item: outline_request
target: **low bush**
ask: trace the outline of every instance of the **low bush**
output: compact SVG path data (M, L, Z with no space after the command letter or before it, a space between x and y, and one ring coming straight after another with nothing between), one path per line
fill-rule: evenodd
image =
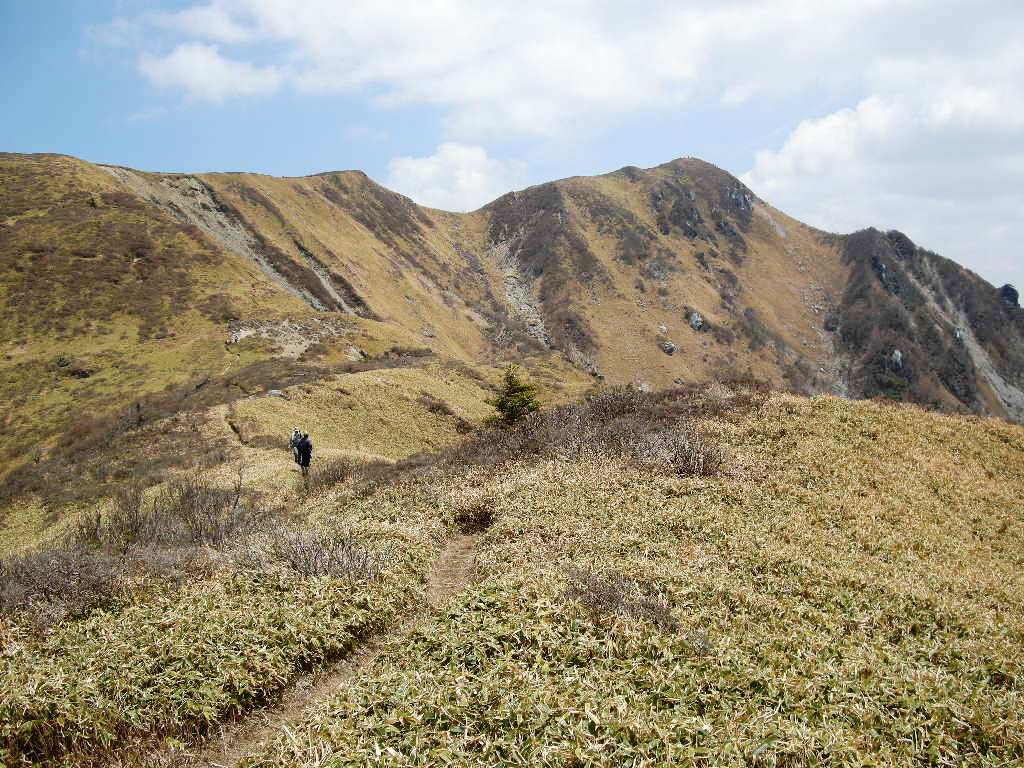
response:
M725 455L720 447L697 434L677 429L667 429L639 435L631 448L631 453L641 462L656 468L665 468L680 476L697 476L704 477L716 475L725 461Z
M308 477L299 480L299 488L302 493L307 494L320 490L342 484L351 477L357 466L357 462L347 457L337 457L314 462L310 469L310 473Z
M426 408L429 412L440 415L447 416L451 416L455 414L450 406L443 400L428 393L422 393L417 401Z
M390 548L377 551L361 545L351 533L334 531L325 527L298 529L280 523L240 543L235 555L235 562L249 570L267 573L279 567L308 578L329 577L334 579L354 581L367 581L377 579L394 557Z
M230 540L257 529L266 518L267 510L243 488L241 467L231 489L211 488L193 474L169 483L147 500L140 485L129 482L116 495L108 512L84 512L53 546L0 560L0 614L25 613L34 626L49 626L64 619L77 617L120 596L136 572L181 581L188 573L200 570L206 559L203 549L222 549Z
M440 452L418 454L396 462L373 462L361 465L354 474L366 493L376 486L399 483L403 478L437 470L458 471L475 466L492 466L531 457L546 456L569 458L604 455L625 457L640 465L682 476L708 476L717 473L725 460L724 452L711 440L699 434L689 422L702 418L730 418L759 407L768 396L768 385L748 376L734 375L712 386L689 385L647 394L631 387L610 388L599 392L586 401L535 412L506 427L483 430Z
M655 599L646 586L616 573L603 575L598 573L576 569L569 569L566 575L567 586L564 594L568 599L578 602L588 610L595 624L614 617L648 620L662 629L674 630L678 628L678 621L673 617L669 606Z
M656 393L644 393L630 387L604 390L581 404L563 406L531 415L509 429L488 431L450 450L452 460L469 464L494 464L528 455L556 455L567 458L589 454L626 456L648 465L657 463L670 468L678 474L711 474L722 464L721 450L693 433L687 422L688 418L720 412L728 407L721 400L713 404L693 390L679 389Z
M212 487L203 481L198 474L190 473L159 488L148 503L140 486L129 483L117 492L111 510L103 515L93 513L83 516L71 530L69 543L72 547L101 549L125 555L135 548L150 545L194 545L218 548L238 533L253 529L266 513L255 496L246 492L243 486L243 471L240 466L231 488Z
M57 549L32 552L0 559L0 614L28 612L32 624L47 626L63 620L83 615L92 609L111 600L119 592L125 580L122 558L107 553L68 549Z

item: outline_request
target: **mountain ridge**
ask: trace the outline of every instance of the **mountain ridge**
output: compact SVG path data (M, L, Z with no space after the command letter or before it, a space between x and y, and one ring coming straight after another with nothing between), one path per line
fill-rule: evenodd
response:
M732 375L751 375L800 392L890 398L947 410L1024 420L1024 317L1008 291L913 243L901 233L871 230L841 236L808 226L769 205L729 173L699 159L682 157L648 169L627 166L598 176L574 176L507 193L472 212L458 213L423 207L354 169L287 178L248 173L151 173L54 154L24 155L0 153L0 290L5 311L0 336L8 467L65 441L82 413L113 416L141 398L203 380L226 381L252 366L285 382L296 364L323 371L400 349L472 366L531 360L565 379L656 388Z

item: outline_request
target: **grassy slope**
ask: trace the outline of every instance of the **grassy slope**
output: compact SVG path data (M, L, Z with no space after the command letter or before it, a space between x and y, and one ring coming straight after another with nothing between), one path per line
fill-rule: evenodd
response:
M0 157L0 299L2 303L0 377L5 395L0 416L6 470L48 447L55 437L79 419L122 409L136 398L203 374L217 374L260 358L259 354L233 354L224 347L225 333L219 309L226 301L240 317L264 317L305 312L302 303L271 289L255 266L218 248L207 239L120 190L112 176L96 166L64 156L4 156Z
M140 441L156 444L170 432L190 429L196 424L204 444L218 446L227 461L205 473L228 482L239 462L245 466L246 484L273 497L292 492L295 468L285 444L293 426L299 425L311 433L315 444L314 473L320 461L344 456L359 460L397 460L421 451L440 448L460 438L467 425L479 425L492 410L486 403L501 375L500 367L454 365L427 358L407 366L329 375L282 389L287 399L256 394L199 413L195 422L175 426L173 418L147 426L139 436ZM60 533L80 513L77 507L58 517L37 499L21 499L9 509L3 523L0 556L27 548ZM589 379L556 358L541 356L525 360L522 367L537 385L543 402L550 404L579 399L590 385ZM353 338L362 347L373 351L375 339L369 334ZM106 499L80 506L106 508ZM452 410L450 414L436 408L440 403Z
M187 737L201 733L217 720L235 715L272 696L299 670L346 653L359 638L422 599L421 578L444 528L434 517L412 517L375 499L372 504L348 504L345 513L332 519L339 532L357 530L360 544L376 551L390 546L394 555L379 580L354 582L326 577L307 578L288 572L249 575L227 569L171 592L159 583L135 589L135 596L80 621L66 622L40 637L24 632L19 625L5 622L0 630L5 651L0 666L0 758L7 764L35 765L52 758L56 763L98 760L104 748L131 748L151 741L154 734Z
M507 240L562 352L567 352L578 320L581 349L612 382L645 382L659 388L677 379L703 380L719 370L736 368L801 388L842 391L841 361L823 322L850 279L837 242L758 201L742 202L743 188L730 175L697 160L678 160L649 170L627 169L598 177L565 179L507 196L473 214L453 214L421 208L354 171L278 179L252 174L210 174L194 177L241 216L248 228L309 280L311 258L341 278L381 322L350 320L377 338L473 363L489 362L517 352L494 334L514 325L519 312L507 296L503 268L492 249L499 240ZM106 169L72 158L49 155L1 155L0 160L0 344L0 383L5 395L0 417L6 469L26 460L37 446L45 450L82 414L116 413L141 395L194 377L231 371L254 361L283 356L282 349L224 346L231 319L265 324L352 316L319 313L277 285L253 263L135 194L177 176L134 174L141 186L124 183ZM718 331L695 332L688 325L687 308L699 310ZM683 212L693 209L701 234L686 233ZM677 347L670 357L658 345L668 339ZM989 410L1000 412L983 382Z
M297 364L281 329L289 323L313 327L322 320L343 331L304 352L299 361L315 380L350 362L353 348L375 358L395 347L431 350L478 367L505 354L489 346L485 332L496 310L487 271L452 244L480 240L478 219L422 210L355 172L286 180L245 174L211 174L201 179L268 243L301 265L308 263L299 246L349 282L379 320L318 312L274 283L254 263L140 196L140 186L126 186L106 169L65 156L3 155L0 159L0 293L2 304L0 378L5 395L0 420L3 437L0 478L17 469L32 473L32 462L75 445L75 429L94 418L110 426L138 398L172 387L184 388L161 407L203 411L211 402L232 400L272 388L286 388ZM58 518L61 501L43 503L29 494L1 511L6 548L22 546ZM391 457L441 444L455 428L442 419L440 431L426 439L426 431L378 441L375 453ZM537 371L550 370L552 384L577 389L585 377L551 357L531 364ZM164 462L161 451L195 451L158 439L123 445L130 454L151 454L154 463ZM315 432L322 411L337 406L320 398L309 411L291 409L287 427L298 420ZM266 328L269 338L226 344L230 330L241 324ZM410 378L399 399L413 400L432 388ZM99 483L81 457L72 453L65 461L80 467L83 482ZM187 385L210 379L200 398L192 397ZM483 396L477 393L476 405L458 416L478 418ZM142 186L160 183L160 175L138 173ZM53 475L52 484L68 483L64 470ZM98 461L97 471L108 472L111 462Z
M488 410L484 401L502 372L497 368L465 369L427 361L423 365L344 374L286 389L287 399L261 396L214 408L203 427L211 440L230 439L229 418L247 441L232 456L244 466L245 486L291 511L298 521L321 521L337 532L354 532L358 541L374 551L391 546L396 556L378 582L355 582L283 574L274 576L238 574L226 553L215 551L213 572L187 578L188 585L175 592L161 579L145 577L113 605L39 635L23 623L0 616L0 758L13 762L69 759L83 762L101 746L129 750L146 743L152 733L191 739L219 719L237 714L273 695L301 670L346 653L357 639L422 600L421 579L433 556L452 530L451 518L432 510L406 508L402 496L383 491L364 498L337 491L311 497L298 493L300 482L284 442L292 424L316 413L314 477L323 462L339 457L396 459L458 439L458 419L479 422ZM572 373L544 358L526 362L547 403L580 396L579 388L565 387ZM205 480L224 487L231 483L233 462L207 470ZM446 404L452 414L430 410L437 401Z
M569 266L566 285L555 290L556 309L572 308L589 326L593 342L592 359L611 382L646 382L657 388L670 385L677 376L689 381L707 380L724 369L748 370L780 384L792 364L802 359L814 376L826 368L815 388L827 391L836 384L836 360L830 336L822 330L827 306L840 297L848 273L838 248L823 241L822 234L761 203L743 227L735 210L726 210L744 241L733 257L733 240L714 228L713 213L736 180L701 161L683 160L646 170L630 169L596 177L576 177L525 190L511 207L539 209L527 218L527 228L547 226L557 257L546 260L546 271L534 284L541 293L555 283L548 275L558 263ZM676 225L660 230L655 200L660 196L669 207L677 198L697 209L712 240L686 236ZM753 308L771 336L756 342L744 331L743 312ZM710 322L733 333L726 335L691 330L686 308L698 310ZM500 204L484 208L492 225L510 217ZM675 355L667 356L658 345L667 338L676 345ZM558 232L578 233L579 240L560 243ZM563 210L557 221L544 220L554 207ZM592 280L581 281L578 273L589 270ZM694 192L692 202L682 190Z
M563 207L563 217L541 245L550 255L537 254L552 272L565 266L564 284L544 307L548 325L557 326L556 314L571 308L594 328L594 359L610 382L642 381L664 387L680 376L688 380L706 379L714 369L738 364L781 382L785 366L802 355L814 371L833 362L831 340L823 341L824 312L814 313L811 305L839 295L847 277L837 248L821 243L819 234L778 212L764 208L779 226L756 214L744 236L747 250L740 265L727 258L730 242L718 232L715 243L659 232L652 197L666 183L684 184L696 191L696 205L709 223L730 177L698 161L682 161L642 172L632 181L620 172L599 177L569 179L524 191L521 200L542 197L535 210L519 223L525 231L548 224L555 205ZM423 340L437 351L467 359L487 354L496 312L517 316L506 297L500 265L487 255L502 220L493 205L473 214L459 215L419 208L354 171L291 179L281 179L251 174L212 174L201 177L276 246L297 259L299 244L346 277L376 313L417 335L429 327L437 335ZM753 307L769 330L792 350L783 361L770 349L751 351L750 340L740 332L734 342L691 331L683 307L693 307L724 328L735 327L744 308ZM577 231L596 259L591 280L582 279L573 246L560 243L557 232L563 229ZM646 261L622 258L623 239L640 228L653 233ZM680 350L668 358L658 347L660 324ZM651 260L662 262L668 274L651 278ZM543 293L548 275L533 282L533 292ZM698 251L708 254L709 268L702 267L694 257ZM727 293L737 297L734 308L722 301ZM734 274L739 282L733 287L724 271Z
M301 260L300 246L348 281L375 314L401 327L437 352L467 359L477 358L485 351L484 330L487 323L479 310L494 310L487 294L488 282L452 247L474 229L472 218L421 209L403 197L381 187L356 171L295 178L277 178L251 174L209 174L201 177L221 197L242 213L248 223L289 256Z
M1023 760L1024 598L1020 498L1024 497L1024 430L996 422L933 415L911 408L776 396L754 415L705 426L730 446L729 470L723 478L678 480L605 462L549 462L459 476L399 492L409 510L483 503L494 510L494 523L480 546L481 582L407 642L389 649L370 676L318 711L301 729L250 762L278 766L522 763L538 764L1009 765ZM571 567L636 582L616 614L569 592ZM677 625L656 624L642 616L647 605L666 605Z

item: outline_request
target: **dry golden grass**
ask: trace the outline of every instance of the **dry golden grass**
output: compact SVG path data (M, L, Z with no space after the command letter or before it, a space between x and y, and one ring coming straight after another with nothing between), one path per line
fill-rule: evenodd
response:
M594 450L533 450L533 458L440 472L429 458L381 470L376 480L302 490L284 440L296 423L314 435L317 462L334 459L393 461L450 446L483 417L502 362L527 348L494 337L509 322L504 269L489 247L529 227L532 290L559 333L573 335L611 381L699 381L720 368L746 369L777 382L797 354L816 368L835 363L812 304L840 291L847 277L836 247L768 207L730 214L744 226L745 251L732 235L687 239L678 219L663 231L657 193L697 203L708 227L725 190L715 170L696 161L533 188L502 209L513 228L502 230L497 206L464 215L422 210L355 172L285 180L249 174L207 175L202 180L308 280L310 258L340 275L368 308L363 317L316 313L245 259L128 194L106 170L69 158L0 155L0 358L2 481L20 467L54 470L52 494L8 499L0 514L0 554L55 535L132 471L104 460L125 447L116 441L46 464L70 441L103 435L101 419L171 385L180 402L125 436L159 483L190 465L165 449L195 451L207 482L227 487L236 461L245 462L250 486L292 513L402 552L394 567L372 584L240 572L214 551L214 567L180 590L147 576L93 613L39 633L17 616L0 623L0 757L16 764L138 743L151 730L188 738L276 693L300 669L347 650L355 638L410 599L439 543L461 526L491 524L478 553L481 581L401 647L392 647L369 676L255 761L275 765L385 763L1006 765L1021 761L1024 435L1016 426L875 404L777 396L750 412L737 408L727 388L704 392L706 422L668 427L645 445L646 464ZM578 398L595 382L548 349L522 361L546 405ZM657 467L657 457L700 434L727 456L722 475L689 479ZM276 327L327 318L341 330L311 347L279 336L225 344L235 319ZM700 310L719 332L690 330L686 306ZM437 353L397 359L396 348ZM670 357L657 345L667 337L678 347Z
M1021 581L1024 481L1024 430L1000 422L936 416L916 409L836 400L775 397L755 413L703 425L729 447L729 469L718 479L678 479L609 461L548 461L452 475L398 490L402 506L453 517L469 500L491 510L493 523L477 552L480 582L406 643L389 648L371 675L315 712L303 727L246 764L259 766L544 764L549 765L1011 765L1024 760L1021 653L1024 649L1024 585ZM592 601L580 595L580 572L609 585ZM622 595L616 608L606 595Z

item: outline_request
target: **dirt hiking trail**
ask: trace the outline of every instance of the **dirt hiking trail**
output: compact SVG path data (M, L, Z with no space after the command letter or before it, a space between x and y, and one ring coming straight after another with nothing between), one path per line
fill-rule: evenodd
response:
M310 709L339 691L371 666L388 643L409 635L423 618L443 605L450 598L469 584L473 572L475 547L480 534L456 534L439 555L427 575L426 596L428 609L417 611L397 619L393 625L359 642L349 654L311 674L298 678L273 705L254 710L240 720L223 725L219 734L213 735L196 751L164 752L152 756L145 764L149 768L227 768L235 766L241 759L256 752L261 744L278 735L285 728L299 724Z

